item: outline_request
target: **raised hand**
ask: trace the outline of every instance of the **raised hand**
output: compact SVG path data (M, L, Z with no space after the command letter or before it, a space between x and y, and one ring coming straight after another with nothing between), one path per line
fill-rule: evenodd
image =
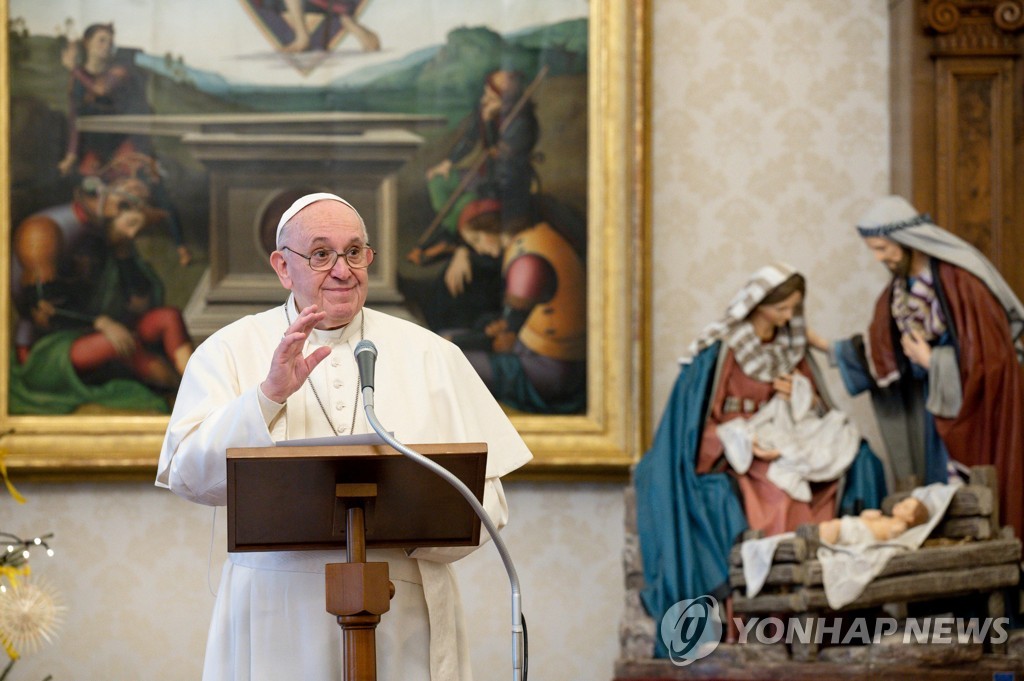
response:
M299 315L283 334L280 342L273 356L267 378L259 387L267 398L280 404L285 402L290 395L300 388L314 368L331 353L331 348L321 347L304 357L302 353L305 341L312 329L326 317L326 313L319 310L316 305L310 305L301 311Z

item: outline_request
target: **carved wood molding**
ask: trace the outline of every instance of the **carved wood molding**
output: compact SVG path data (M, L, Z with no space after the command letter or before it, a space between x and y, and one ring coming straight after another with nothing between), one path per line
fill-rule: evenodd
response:
M934 48L936 56L985 55L1021 56L1020 34L1024 26L1024 0L924 0L922 19L925 31L935 35Z

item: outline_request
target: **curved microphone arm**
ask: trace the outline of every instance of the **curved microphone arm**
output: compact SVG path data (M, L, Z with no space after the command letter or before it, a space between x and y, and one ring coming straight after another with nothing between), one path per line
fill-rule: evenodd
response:
M380 423L374 412L374 394L372 385L362 388L365 414L373 430L389 445L417 463L432 471L458 490L470 505L487 531L498 551L509 578L511 590L513 674L513 681L523 681L524 635L522 622L521 595L519 579L510 555L496 527L472 491L454 475L438 464L396 440Z

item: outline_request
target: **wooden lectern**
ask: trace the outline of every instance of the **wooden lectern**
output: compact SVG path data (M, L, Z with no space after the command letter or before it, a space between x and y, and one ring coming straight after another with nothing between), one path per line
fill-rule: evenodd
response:
M411 548L431 546L473 546L479 543L480 519L460 493L441 477L387 445L289 446L228 449L227 459L228 552L346 548L348 562L326 564L326 608L341 625L345 681L374 681L376 677L375 629L394 594L386 562L366 562L366 548ZM486 443L409 445L458 477L482 503L486 463Z

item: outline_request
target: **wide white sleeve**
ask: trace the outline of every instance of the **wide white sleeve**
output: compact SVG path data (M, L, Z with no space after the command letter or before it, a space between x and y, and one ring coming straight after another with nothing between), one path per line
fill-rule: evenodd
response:
M460 349L446 342L446 362L441 366L445 376L438 375L434 380L440 384L447 380L451 403L449 407L450 413L441 418L454 422L460 422L464 433L470 441L485 441L488 446L486 477L496 479L524 465L532 458L532 454L503 410Z
M460 350L445 341L436 355L445 359L435 366L424 360L424 370L428 382L436 387L445 386L433 402L432 418L439 423L449 424L454 430L441 439L465 437L469 441L485 441L488 447L488 457L482 506L498 531L509 522L509 510L500 477L523 465L533 456L504 412ZM481 527L481 537L478 546L462 547L424 547L411 553L412 557L433 562L452 562L470 554L491 539L485 528Z
M239 366L238 359L221 339L211 338L199 348L190 360L180 386L160 455L156 484L171 489L175 494L195 502L210 505L226 505L226 452L228 448L271 446L273 441L258 400L258 377L239 375L253 372Z

